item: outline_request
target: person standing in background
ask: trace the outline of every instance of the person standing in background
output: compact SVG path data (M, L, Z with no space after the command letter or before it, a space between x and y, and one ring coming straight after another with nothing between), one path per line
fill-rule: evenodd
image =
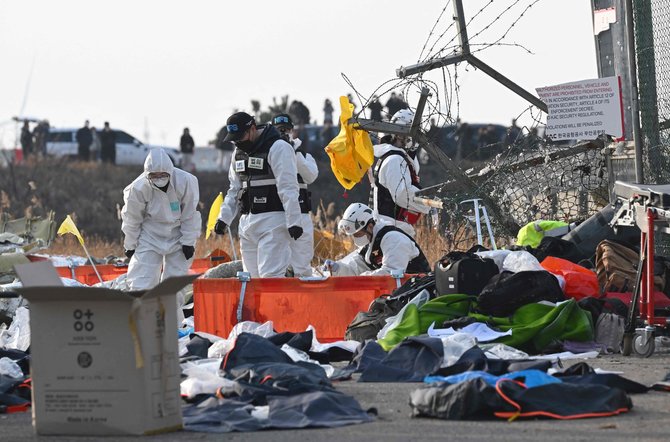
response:
M20 140L24 162L33 152L33 139L32 135L30 131L29 122L25 120L21 131Z
M114 131L109 127L109 122L105 122L103 130L100 134L101 146L101 159L103 163L107 162L108 163L115 164L116 156L116 135Z
M379 98L375 95L372 99L368 106L370 113L370 118L375 121L382 121L382 114L383 106L379 100Z
M33 130L34 145L33 153L42 156L46 156L46 141L49 133L50 127L48 120L41 120Z
M182 169L189 172L193 172L193 167L192 158L195 145L194 141L190 133L189 128L184 128L183 133L180 139L180 148L182 155Z
M324 125L333 124L333 113L334 109L332 105L332 103L330 99L325 99L323 111L324 111Z
M77 131L76 136L76 140L78 144L78 154L79 160L84 161L90 161L90 148L93 141L91 131L89 127L89 120L86 120L84 126Z

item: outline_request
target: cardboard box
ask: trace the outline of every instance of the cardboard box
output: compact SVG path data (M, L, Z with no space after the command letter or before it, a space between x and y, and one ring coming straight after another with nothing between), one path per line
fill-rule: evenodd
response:
M33 424L37 434L90 435L150 434L180 429L182 425L179 389L180 375L176 321L176 293L194 279L193 275L170 278L151 290L144 292L125 292L100 288L62 286L54 268L48 261L16 266L16 270L24 285L19 291L30 303L32 396L33 400Z

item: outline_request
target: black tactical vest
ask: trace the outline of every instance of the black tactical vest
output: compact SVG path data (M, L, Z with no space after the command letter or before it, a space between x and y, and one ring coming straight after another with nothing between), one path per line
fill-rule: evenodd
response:
M401 156L406 162L410 172L411 178L411 184L420 189L418 176L414 170L414 166L407 156L401 152L393 150L385 154L379 158L373 170L374 184L377 189L377 210L380 215L384 215L392 218L396 220L407 221L405 218L408 210L399 206L394 202L389 189L381 185L379 178L379 171L384 161L389 157L395 155Z
M365 246L361 249L360 254L366 264L373 271L382 267L383 253L381 249L381 241L386 234L392 231L396 231L401 233L411 240L415 245L419 251L419 255L411 260L403 271L408 274L423 273L427 273L431 271L430 266L420 247L413 238L400 229L394 226L384 226L379 231L371 244ZM371 246L370 261L366 260L367 252Z
M279 138L270 137L260 146L250 153L245 152L239 148L235 150L234 163L234 169L242 182L242 193L240 199L241 213L246 214L250 213L256 214L280 211L285 211L277 190L275 176L268 162L268 156L270 148Z

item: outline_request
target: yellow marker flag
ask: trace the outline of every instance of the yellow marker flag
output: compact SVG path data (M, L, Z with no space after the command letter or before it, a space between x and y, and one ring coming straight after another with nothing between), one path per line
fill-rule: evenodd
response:
M209 212L206 231L206 239L208 239L212 232L216 223L222 204L224 199L222 193L220 192L212 204Z
M77 237L82 246L84 245L84 240L81 234L73 221L69 214L60 226L57 232L58 235L63 235L67 233L71 233Z
M335 176L341 185L347 190L353 188L365 175L374 160L374 153L371 139L366 131L356 129L357 124L351 125L348 120L353 116L354 107L345 95L340 100L341 111L340 120L341 126L340 133L327 145L325 149L331 160L331 167Z

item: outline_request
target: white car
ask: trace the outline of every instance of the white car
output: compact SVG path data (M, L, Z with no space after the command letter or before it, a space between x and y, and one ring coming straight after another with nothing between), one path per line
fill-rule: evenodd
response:
M223 172L227 173L232 155L232 150L222 150L212 147L196 147L193 153L192 160L193 170L199 172ZM192 172L190 169L186 171Z
M146 157L150 149L159 148L164 148L170 157L176 167L180 167L182 162L182 154L178 149L174 148L144 144L139 140L131 135L121 130L116 129L112 129L116 135L116 164L121 165L143 165ZM78 144L76 140L76 133L78 129L62 128L50 128L47 138L46 148L47 154L59 157L67 156L75 158L78 154Z

